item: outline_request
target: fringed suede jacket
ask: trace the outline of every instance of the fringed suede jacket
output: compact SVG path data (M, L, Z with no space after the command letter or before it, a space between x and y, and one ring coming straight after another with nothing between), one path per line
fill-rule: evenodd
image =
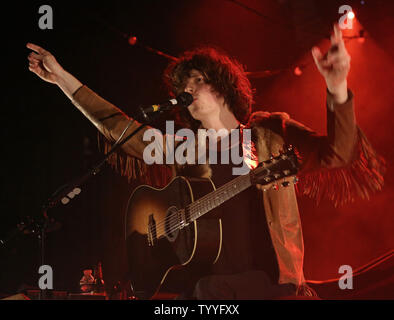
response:
M286 188L272 189L262 192L267 223L279 266L279 283L293 283L299 288L298 293L305 287L303 268L304 247L301 225L296 196L296 192L309 196L319 201L326 196L337 205L354 201L357 196L366 199L373 192L381 189L383 185L384 160L377 155L362 132L356 124L353 103L353 95L350 90L348 100L342 104L335 104L331 94L327 91L327 136L320 136L308 128L293 120L286 113L277 113L257 112L252 114L246 127L251 129L252 137L257 157L260 162L269 158L270 154L277 154L284 144L293 145L297 150L301 158L301 168L298 185ZM82 86L73 94L73 103L98 129L105 138L105 152L117 140L131 120L117 108L96 94L86 86ZM132 179L143 176L147 179L151 177L151 181L144 180L149 184L164 185L169 181L167 176L157 171L157 165L147 166L142 162L144 149L150 142L143 141L145 127L123 145L124 154L114 154L110 161L121 173ZM209 164L188 166L175 164L170 166L172 176L178 175L202 177L211 177ZM139 124L135 121L126 132L134 130Z

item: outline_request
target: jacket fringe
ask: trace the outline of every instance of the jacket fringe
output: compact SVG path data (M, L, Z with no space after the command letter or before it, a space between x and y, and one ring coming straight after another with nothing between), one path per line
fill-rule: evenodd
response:
M172 175L172 171L168 166L156 164L148 165L141 159L128 155L122 150L118 150L109 156L107 161L113 170L128 179L128 183L135 182L142 184L146 184L157 188L161 188L167 185L171 181ZM106 155L110 150L112 145L102 134L98 133L98 149Z
M306 173L300 175L299 183L296 186L297 193L307 196L315 200L318 205L322 199L327 199L333 202L334 206L337 207L353 202L358 199L369 200L371 194L382 189L384 182L383 176L386 170L386 163L384 159L377 154L362 131L357 126L357 140L355 148L354 158L349 165L339 168L321 169L317 172Z

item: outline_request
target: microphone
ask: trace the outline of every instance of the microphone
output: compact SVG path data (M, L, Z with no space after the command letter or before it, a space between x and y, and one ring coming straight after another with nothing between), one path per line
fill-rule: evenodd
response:
M155 104L150 106L144 107L140 107L141 110L143 114L144 118L148 118L147 114L151 113L160 112L168 110L177 105L181 107L187 107L192 103L194 99L192 95L190 93L184 92L183 92L175 98L160 104Z

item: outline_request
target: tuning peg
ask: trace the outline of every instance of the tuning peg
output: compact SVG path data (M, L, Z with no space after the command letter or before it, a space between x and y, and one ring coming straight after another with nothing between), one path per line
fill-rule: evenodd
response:
M274 158L272 154L271 154L268 159L263 162L266 164L271 164L273 162Z
M293 184L297 184L299 180L297 177L294 177L293 180Z

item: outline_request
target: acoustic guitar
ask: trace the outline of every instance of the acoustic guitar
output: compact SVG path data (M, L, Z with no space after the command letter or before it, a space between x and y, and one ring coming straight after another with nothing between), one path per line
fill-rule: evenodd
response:
M218 260L221 252L222 230L221 220L217 217L219 206L226 201L255 184L277 186L277 181L281 180L280 185L284 187L296 182L295 175L298 171L299 165L297 157L292 147L287 147L284 152L261 163L247 174L238 176L217 189L211 179L201 179L179 176L175 178L164 188L158 189L145 185L138 186L130 196L125 217L125 229L127 256L129 267L129 275L134 295L137 299L153 299L158 298L162 292L176 294L192 288L199 278L209 273L210 266Z

